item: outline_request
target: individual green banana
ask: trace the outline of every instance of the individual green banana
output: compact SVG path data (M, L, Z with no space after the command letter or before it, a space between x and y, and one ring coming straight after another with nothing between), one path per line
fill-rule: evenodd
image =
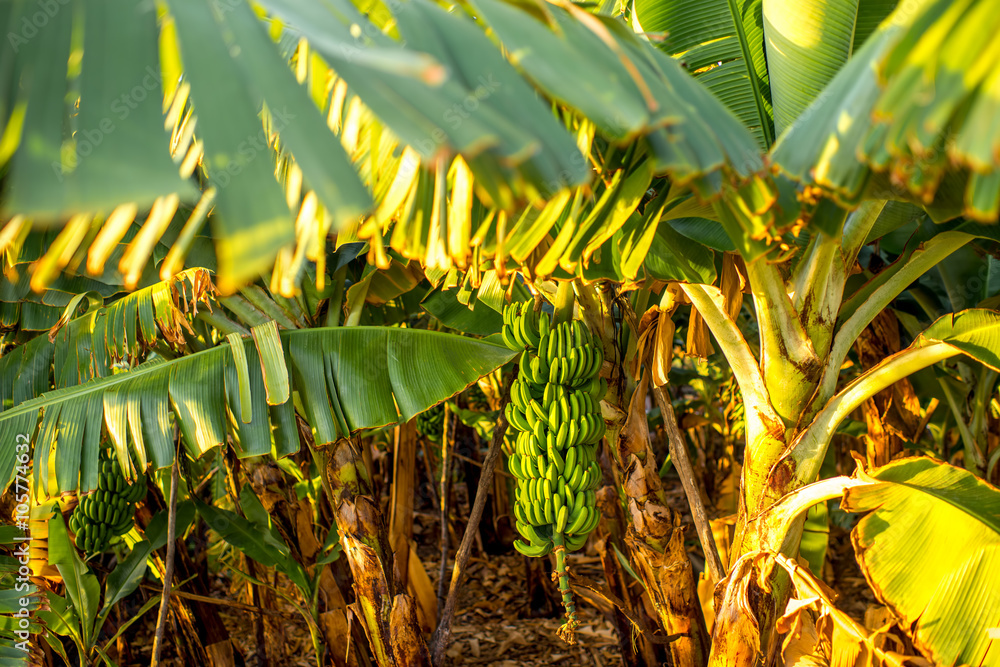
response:
M549 482L550 484L554 485L557 477L559 473L558 472L556 465L554 461L550 461L548 466L545 472L545 477Z
M589 507L581 507L576 509L575 509L569 514L568 523L563 532L568 535L573 535L578 533L585 524L589 518Z
M533 431L535 423L540 420L535 412L532 408L531 409L530 404L525 413L525 420L527 424L527 431Z
M557 404L559 407L559 413L554 428L558 428L558 425L570 421L571 417L571 408L568 396L562 396Z
M529 350L525 349L522 353L519 358L519 367L530 367L532 357Z
M533 525L543 525L550 522L545 517L543 502L539 500L532 500L531 506L533 521Z
M537 349L540 343L540 336L536 325L535 325L530 321L532 316L527 317L522 319L523 325L522 331L530 347Z
M567 447L571 447L580 444L580 433L578 421L574 420L565 425L567 431L565 443Z
M554 441L548 449L547 452L549 459L553 462L558 475L562 475L565 469L565 460L561 455L555 446Z
M560 451L565 451L570 442L570 438L572 422L568 424L564 422L560 425L555 438L556 449Z
M547 422L548 428L554 433L558 434L559 427L564 421L562 414L562 404L564 399L552 403L554 404L549 408Z
M550 406L555 399L556 394L555 389L558 385L547 383L546 382L544 390L542 407L546 410L548 410Z
M580 486L580 482L583 476L584 472L583 468L578 465L574 469L571 476L566 481L567 486L575 492L579 490Z
M541 419L535 423L533 428L531 430L535 438L539 440L539 442L544 442L546 437L547 430L546 429L545 424Z
M531 360L531 366L529 369L531 372L531 377L535 384L540 384L544 382L549 373L549 369L543 364L540 357L536 357Z
M564 505L558 509L555 525L556 532L561 533L564 531L568 517L568 508Z
M571 512L575 508L577 501L576 494L567 486L562 478L560 478L560 485L559 492L562 497L562 504L568 507Z
M564 473L569 473L571 476L577 467L579 451L576 446L571 446L564 451L566 451L564 467Z
M574 421L580 418L583 413L583 408L577 391L569 392L568 400L569 408L569 417L566 421Z

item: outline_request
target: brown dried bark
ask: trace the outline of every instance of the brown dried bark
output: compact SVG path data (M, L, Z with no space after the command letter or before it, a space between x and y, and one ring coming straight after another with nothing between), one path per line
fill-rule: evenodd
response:
M419 624L415 602L402 585L389 542L388 533L377 500L372 496L367 472L355 443L348 439L343 439L323 449L329 455L326 473L345 557L353 575L356 600L352 607L361 620L377 663L384 667L430 666L430 655Z
M865 438L867 463L870 468L887 464L902 452L908 442L912 442L919 430L921 420L919 400L909 380L903 379L869 399L863 404L862 409L868 429ZM901 349L899 323L894 313L888 309L880 312L856 341L855 346L862 368L870 368Z
M628 410L628 416L617 440L617 453L620 464L621 487L626 497L626 512L629 518L625 541L630 550L634 565L645 583L664 630L669 635L683 635L670 643L670 653L674 667L700 667L707 664L710 642L697 594L697 584L691 562L684 546L684 529L679 515L668 507L649 442L645 409L647 381L642 381L634 391Z

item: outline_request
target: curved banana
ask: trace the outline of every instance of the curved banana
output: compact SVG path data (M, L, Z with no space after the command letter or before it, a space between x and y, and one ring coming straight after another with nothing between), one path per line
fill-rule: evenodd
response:
M573 422L561 424L555 438L556 448L560 451L565 451L567 447L572 443L572 436L571 438Z
M589 538L589 532L578 535L565 538L565 546L567 550L572 551L578 550L584 546Z
M540 535L536 529L528 523L521 523L516 526L523 537L529 541L534 546L542 546L547 544L551 544L551 539Z
M589 508L585 507L581 507L569 513L568 524L563 532L568 535L573 535L578 533L585 524L589 518Z
M515 549L522 554L529 557L541 557L547 555L551 552L552 546L551 542L545 545L537 546L526 544L520 540L515 540L514 545Z
M546 430L545 425L542 420L537 421L532 429L530 429L535 437L541 442L545 440Z
M571 446L566 450L564 470L572 475L572 473L577 469L579 451L577 447Z
M564 531L568 517L568 508L565 506L561 506L558 510L556 517L555 526L556 532L561 533Z
M550 460L554 465L558 475L562 475L565 469L565 460L558 451L553 441L549 446L547 453Z
M548 428L556 432L562 420L560 418L560 405L562 400L553 403L548 412L547 419Z

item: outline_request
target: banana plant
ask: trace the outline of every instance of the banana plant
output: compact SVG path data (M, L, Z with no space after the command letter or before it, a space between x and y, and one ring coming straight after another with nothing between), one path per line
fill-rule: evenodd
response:
M239 495L240 507L242 514L193 499L198 514L223 540L248 558L265 567L272 567L283 574L295 585L306 604L305 608L286 597L307 622L318 665L322 659L323 651L319 625L319 582L325 565L339 556L339 549L332 548L323 551L315 561L315 573L309 576L303 565L291 553L289 547L275 527L274 522L250 487L245 485ZM335 544L337 539L336 525L325 540L327 545ZM268 585L242 571L241 575L258 585Z
M107 435L127 476L171 466L176 451L165 422L172 411L187 454L195 458L230 441L238 457L287 456L301 449L295 414L313 427L306 443L318 466L332 507L348 515L336 519L344 528L342 543L358 583L370 574L368 557L379 558L392 568L392 555L364 551L383 542L379 519L350 509L371 506L359 485L369 476L360 460L342 460L351 448L346 438L357 431L384 428L460 391L514 356L505 347L457 335L385 326L292 329L279 332L274 318L243 328L241 316L280 311L279 302L251 289L221 309L206 271L196 270L106 305L94 304L80 317L70 317L52 337L38 336L4 358L4 382L11 405L0 416L4 432L35 434L36 490L52 496L76 489L92 488L98 444ZM387 607L382 618L380 591L357 590L372 611L367 617L375 653L392 650ZM317 586L299 564L280 553L255 553L265 566L282 565L302 592L314 621ZM230 526L244 525L205 504L200 513L207 519L230 519ZM76 637L84 642L93 635L91 614L80 612L85 621ZM26 380L25 367L37 376L27 389L15 390L18 373ZM243 508L259 523L268 519L259 504ZM224 538L237 539L217 521L213 524ZM199 307L213 313L209 319L193 317ZM395 586L391 571L382 585ZM315 577L329 561L321 562ZM66 312L76 313L76 302ZM397 631L404 622L396 617Z
M892 174L905 185L895 191L879 186L881 155L899 151L877 123L843 122L842 111L857 120L869 109L883 110L886 127L905 114L906 107L878 91L871 71L900 72L945 66L933 57L924 31L945 6L929 2L919 8L902 7L889 17L778 140L771 155L780 170L814 188L811 202L800 194L799 202L809 217L806 237L796 240L754 235L762 228L752 213L716 205L719 220L746 263L746 282L755 307L760 338L760 356L753 353L728 310L725 295L717 288L691 284L681 285L684 293L704 318L733 369L747 409L747 453L735 539L736 555L796 550L802 522L766 537L748 530L748 523L795 489L816 479L835 427L863 400L911 373L962 353L994 369L999 361L993 353L1000 319L995 311L979 309L944 316L915 337L911 345L840 386L841 368L860 332L914 280L963 246L978 241L991 248L996 229L960 219L938 227L930 238L913 240L893 263L864 283L846 288L860 249L892 227L883 198L919 199L938 222L959 215L996 217L982 209L981 178L969 178L967 187L953 188L919 180L912 172ZM762 659L775 646L771 628L782 599L779 585L753 613L757 618L747 620L744 594L726 598L717 618L712 661L718 664L747 664ZM957 138L969 130L964 117L955 116L941 132ZM851 141L865 142L863 161L856 158ZM925 169L924 154L917 151L909 158ZM823 139L805 147L800 139L807 135ZM900 90L895 79L889 78L889 91ZM850 145L850 158L837 148ZM782 258L782 243L793 254ZM961 151L961 143L948 149Z
M113 607L137 589L146 572L147 558L152 550L149 542L143 541L134 544L129 553L106 578L102 605L99 579L80 558L69 538L61 513L57 512L48 522L49 530L48 546L50 562L57 567L65 585L66 595L62 596L47 592L48 609L37 611L37 617L53 635L43 634L49 646L69 665L71 661L57 635L68 637L75 645L80 667L97 664L116 667L116 663L108 653L121 634L159 603L160 596L152 596L136 613L120 624L114 634L106 640L102 640L102 630Z
M937 663L998 665L998 659L990 655L990 629L998 622L996 570L992 567L1000 540L1000 524L996 521L1000 491L965 470L925 457L906 457L872 470L861 463L855 475L820 480L791 492L753 520L752 530L786 536L809 507L826 500L839 499L844 510L863 514L852 533L861 570L878 596L885 601L922 651ZM774 552L744 554L733 566L735 572L754 560L775 561ZM741 584L735 579L727 583L727 596ZM913 551L913 543L942 545ZM948 542L934 538L947 534Z

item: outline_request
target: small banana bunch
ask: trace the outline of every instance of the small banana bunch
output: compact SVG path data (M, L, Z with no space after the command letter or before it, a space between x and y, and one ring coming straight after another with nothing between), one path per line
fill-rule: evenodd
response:
M478 412L487 412L491 409L488 397L478 383L473 383L466 392L467 402L468 409Z
M439 404L421 413L416 416L416 425L417 431L429 440L436 442L440 440L443 434L444 422L444 404Z
M128 483L115 456L107 449L102 449L99 464L98 490L81 498L69 521L69 528L75 533L77 546L87 553L99 553L107 550L112 539L128 532L132 527L136 503L145 497L147 489L145 477L141 474L133 484Z
M602 472L597 460L597 446L606 431L600 410L600 402L607 390L607 383L598 375L604 359L602 347L579 320L552 326L547 315L534 311L532 301L505 308L503 338L511 349L524 348L519 363L519 375L510 388L511 400L505 411L508 422L516 431L507 466L517 481L514 509L517 529L527 542L516 540L514 546L523 555L537 557L556 551L556 573L569 620L560 632L571 640L576 618L565 567L565 552L580 549L599 520L595 492L601 482Z

